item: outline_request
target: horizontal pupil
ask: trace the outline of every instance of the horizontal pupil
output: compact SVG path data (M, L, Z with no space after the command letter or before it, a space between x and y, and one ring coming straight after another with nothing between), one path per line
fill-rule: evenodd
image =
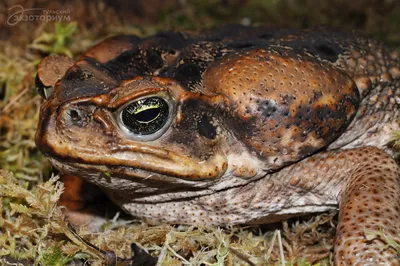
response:
M152 121L157 118L160 114L160 108L151 108L139 112L135 114L135 117L138 122L147 123L151 122Z

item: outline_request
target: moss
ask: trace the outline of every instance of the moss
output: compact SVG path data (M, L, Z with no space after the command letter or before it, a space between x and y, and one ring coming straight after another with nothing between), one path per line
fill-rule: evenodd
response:
M44 265L48 265L61 266L68 265L73 259L73 257L67 256L63 254L60 247L63 243L62 242L58 244L60 245L55 246L48 249L43 253L41 257L40 264Z
M395 149L400 152L400 131L395 131L394 133L393 131L393 135L392 139L394 143L393 144Z
M74 34L77 30L77 22L73 22L69 23L54 23L54 31L49 33L44 32L38 37L37 37L29 47L34 50L38 50L46 55L55 54L64 55L72 57L72 53L68 47L71 41Z
M258 265L264 265L268 263L277 263L281 255L280 250L285 246L285 255L287 263L297 263L299 254L303 254L308 261L318 261L325 256L318 257L314 254L307 254L307 249L316 250L312 247L317 243L324 243L325 239L332 236L332 230L325 231L321 226L330 222L334 214L318 216L307 223L303 224L297 223L290 229L286 222L278 242L276 233L264 233L257 227L236 227L228 229L206 228L186 226L174 227L168 225L150 226L143 224L118 224L118 220L113 220L113 227L104 227L105 231L94 234L81 227L76 233L68 223L63 214L63 208L56 204L63 190L63 184L54 176L47 181L31 189L23 187L13 175L4 171L0 171L0 201L2 212L0 219L1 234L0 239L0 255L19 260L24 259L43 265L64 265L74 259L84 259L89 261L94 265L105 263L107 255L93 246L103 249L115 251L117 256L121 258L130 258L130 244L137 243L154 256L159 257L160 265L177 265L183 262L194 264L205 262L215 265L235 265L248 262ZM329 246L319 248L328 256L330 248ZM303 233L308 235L307 241L302 239ZM314 242L309 239L314 237Z

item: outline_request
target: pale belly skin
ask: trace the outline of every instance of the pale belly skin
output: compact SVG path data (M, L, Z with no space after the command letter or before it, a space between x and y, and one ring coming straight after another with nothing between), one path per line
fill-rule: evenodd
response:
M390 145L393 131L399 130L400 68L400 55L376 42L353 34L331 33L324 30L286 31L276 34L267 29L238 27L234 31L215 30L196 35L152 37L142 40L136 37L120 37L103 42L90 50L75 64L69 59L58 57L43 60L39 68L39 77L45 86L54 86L55 90L42 106L41 119L36 137L37 145L49 158L53 165L62 171L79 175L102 188L114 201L130 214L153 224L163 223L225 226L234 224L267 223L302 214L340 209L334 253L335 265L400 265L395 249L379 238L367 241L366 232L383 230L387 237L400 242L400 169L393 159L394 153ZM169 105L168 121L157 132L139 137L120 125L119 111L145 94L165 98ZM239 36L249 40L250 45L239 40ZM51 74L56 65L57 74Z

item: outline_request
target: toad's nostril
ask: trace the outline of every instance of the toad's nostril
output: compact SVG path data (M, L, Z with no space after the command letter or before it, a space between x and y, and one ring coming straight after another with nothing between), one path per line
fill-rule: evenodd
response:
M69 111L67 112L69 116L71 119L71 121L76 122L80 121L81 120L81 116L79 111L73 109L69 109L71 110L67 110Z

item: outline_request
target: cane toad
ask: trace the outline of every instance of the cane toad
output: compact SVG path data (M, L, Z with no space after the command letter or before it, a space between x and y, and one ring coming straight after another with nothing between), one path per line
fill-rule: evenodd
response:
M222 28L194 33L162 32L146 38L134 36L117 36L97 44L75 62L63 56L46 57L39 65L38 79L49 91L43 104L36 139L37 144L54 166L64 172L78 175L99 186L119 205L129 213L150 223L201 224L220 226L270 222L305 213L320 212L339 208L339 223L337 229L334 259L336 265L400 265L395 249L379 238L367 240L367 232L383 230L387 237L399 242L400 212L400 183L399 168L392 158L391 131L399 130L400 68L400 55L377 42L357 35L323 29L301 30L276 30L260 27L227 26Z

